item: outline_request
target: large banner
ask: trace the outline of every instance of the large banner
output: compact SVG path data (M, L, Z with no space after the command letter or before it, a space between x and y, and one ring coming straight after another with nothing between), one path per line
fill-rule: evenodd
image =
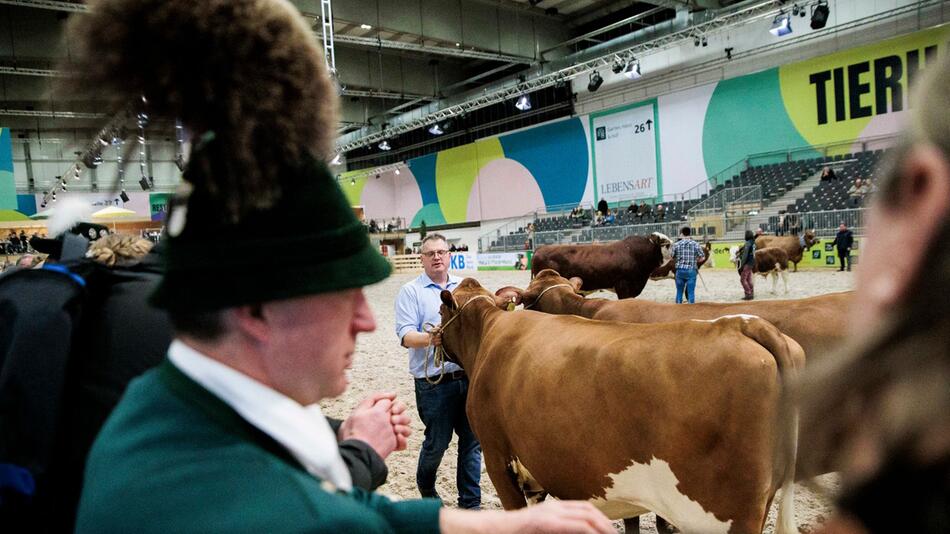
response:
M592 142L592 157L594 164L594 185L597 200L604 199L612 203L635 199L652 198L662 194L659 187L660 175L657 153L658 130L656 100L651 100L626 107L590 115Z
M528 250L523 252L513 253L483 253L477 255L478 270L530 270L532 251Z

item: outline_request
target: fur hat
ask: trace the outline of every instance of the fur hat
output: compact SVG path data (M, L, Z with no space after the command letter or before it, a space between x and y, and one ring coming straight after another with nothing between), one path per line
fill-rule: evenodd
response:
M150 122L178 120L194 135L191 154L183 176L188 188L170 203L165 250L166 274L152 301L162 308L204 311L364 286L384 279L390 272L389 263L374 249L341 190L324 163L330 153L337 126L337 94L314 34L293 6L285 0L90 0L88 12L70 19L69 40L74 54L64 70L80 73L70 90L92 92L115 111L131 109L146 114Z

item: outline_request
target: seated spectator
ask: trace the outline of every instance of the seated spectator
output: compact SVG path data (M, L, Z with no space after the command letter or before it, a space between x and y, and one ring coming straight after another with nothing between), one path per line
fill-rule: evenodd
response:
M615 209L613 213L609 211L603 221L604 225L613 225L616 221L616 216L614 212L616 211Z
M609 207L607 202L606 199L601 198L597 205L597 209L601 214L602 216L606 216L607 212L609 211Z
M863 182L861 178L856 178L852 187L848 190L849 198L848 208L857 208L862 205L864 197L868 191L866 186Z
M369 226L369 232L372 233L379 233L380 229L378 224L376 220L371 218Z
M822 169L820 181L829 181L836 180L837 176L832 168L828 166L826 166Z
M638 217L642 220L644 217L649 218L651 215L652 211L651 207L642 201L639 208L638 213Z
M637 216L638 214L638 209L635 200L632 200L626 211L630 214Z
M656 211L656 220L659 221L663 221L665 218L665 205L661 204L657 206Z

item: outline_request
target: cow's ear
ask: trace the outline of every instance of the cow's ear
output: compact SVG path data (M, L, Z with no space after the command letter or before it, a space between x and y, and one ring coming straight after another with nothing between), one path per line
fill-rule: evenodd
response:
M570 286L571 285L576 293L580 293L581 289L583 285L583 280L579 277L573 277L569 279Z
M451 310L455 310L457 306L454 298L451 292L447 290L441 290L440 296L442 303Z
M524 292L522 289L512 286L507 286L500 289L495 292L496 299L495 300L497 306L503 309L507 309L508 304L513 304L516 306L522 304Z

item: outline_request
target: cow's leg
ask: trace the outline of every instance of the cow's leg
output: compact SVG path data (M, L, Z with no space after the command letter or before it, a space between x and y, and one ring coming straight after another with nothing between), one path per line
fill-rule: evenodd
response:
M637 297L643 290L649 278L647 277L642 280L631 281L629 280L625 280L617 282L615 289L618 299L631 298Z
M788 289L788 283L787 270L782 270L780 271L784 285L784 292L787 296L789 290Z
M656 517L656 525L657 531L661 534L670 534L674 531L673 526L664 519L658 515Z
M771 292L772 294L776 294L776 293L778 274L777 267L775 271L774 269L770 274L770 276L772 283L771 288Z
M638 534L640 531L640 525L639 516L631 518L626 518L623 520L624 524L624 532L627 534Z
M524 508L527 504L524 494L521 489L518 479L518 474L512 469L507 460L499 455L485 452L484 456L487 472L495 488L503 508L507 510ZM485 443L482 443L483 451L489 451Z

